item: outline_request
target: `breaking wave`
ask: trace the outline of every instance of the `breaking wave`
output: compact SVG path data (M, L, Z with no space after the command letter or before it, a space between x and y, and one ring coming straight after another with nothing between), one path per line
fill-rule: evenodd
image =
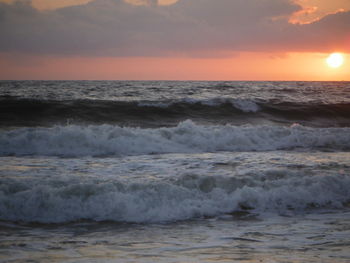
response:
M0 132L0 156L20 156L27 155L79 157L86 156L116 156L170 153L193 153L227 151L265 151L301 149L350 150L350 128L314 128L301 126L296 124L289 127L273 126L238 126L226 125L206 126L198 125L188 120L172 128L134 128L109 125L100 125L80 126L76 125L60 126L49 128L22 128L14 130Z
M84 219L98 221L135 222L139 223L158 222L166 222L218 215L239 211L283 213L290 211L301 211L320 208L335 209L344 207L350 200L350 177L345 175L313 175L285 170L267 170L244 176L214 176L184 175L171 179L151 181L142 183L119 181L117 179L105 181L97 179L66 180L57 178L49 178L45 180L21 179L0 178L0 219L5 220L31 222L52 223L70 222Z

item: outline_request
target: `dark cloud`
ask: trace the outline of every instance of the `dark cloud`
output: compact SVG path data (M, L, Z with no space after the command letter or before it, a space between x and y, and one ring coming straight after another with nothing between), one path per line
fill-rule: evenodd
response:
M346 12L328 16L317 22L307 25L295 25L288 23L288 16L301 8L288 0L181 0L174 5L166 6L159 6L155 4L136 6L128 4L121 0L96 0L85 5L68 7L55 10L42 12L32 8L29 1L18 1L13 4L0 4L0 52L21 52L35 54L73 55L92 56L151 56L184 55L205 56L209 53L243 51L323 51L335 48L349 50L350 12Z
M306 25L302 26L300 30L307 42L302 42L300 46L304 49L312 49L312 46L321 48L325 50L338 50L350 51L350 11L346 12L342 12L324 17L323 19L318 21L311 24Z

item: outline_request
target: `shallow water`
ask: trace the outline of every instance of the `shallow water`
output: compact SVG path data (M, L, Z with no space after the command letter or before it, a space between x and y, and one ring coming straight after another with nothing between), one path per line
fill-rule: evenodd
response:
M316 213L307 213L290 216L279 216L272 214L267 214L263 216L239 215L228 215L214 218L186 221L168 224L139 224L93 223L85 222L63 225L23 225L1 224L0 259L6 262L342 262L349 262L350 258L349 244L350 226L350 210L340 212L331 211Z

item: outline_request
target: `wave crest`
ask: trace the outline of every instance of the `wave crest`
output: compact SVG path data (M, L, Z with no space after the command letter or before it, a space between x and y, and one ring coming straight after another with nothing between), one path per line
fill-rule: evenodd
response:
M10 131L4 131L0 133L0 156L16 155L71 156L79 157L84 156L110 156L138 155L158 153L193 153L227 151L257 151L292 150L297 148L306 149L350 150L350 128L313 128L296 125L289 127L265 126L234 126L230 125L220 126L200 126L189 120L179 124L177 127L148 129L134 128L106 125L79 126L75 125L65 126L56 126L52 128L23 128Z
M171 179L151 181L140 183L127 183L116 179L105 181L97 179L86 179L82 181L61 181L57 178L49 178L45 180L36 180L23 178L16 180L5 178L0 178L0 219L4 220L49 223L58 223L75 221L83 219L98 221L113 220L111 221L144 223L153 222L168 222L222 214L245 210L250 210L256 213L272 212L283 213L290 211L303 211L308 209L325 208L343 208L350 199L350 177L343 175L312 175L300 172L293 172L286 170L274 171L270 170L259 174L236 177L214 176L186 175Z

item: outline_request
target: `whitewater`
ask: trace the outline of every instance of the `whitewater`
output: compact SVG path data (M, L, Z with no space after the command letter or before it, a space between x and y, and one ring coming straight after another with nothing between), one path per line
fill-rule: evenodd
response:
M0 262L24 262L29 258L37 262L217 262L350 262L350 82L234 82L118 81L0 81Z

